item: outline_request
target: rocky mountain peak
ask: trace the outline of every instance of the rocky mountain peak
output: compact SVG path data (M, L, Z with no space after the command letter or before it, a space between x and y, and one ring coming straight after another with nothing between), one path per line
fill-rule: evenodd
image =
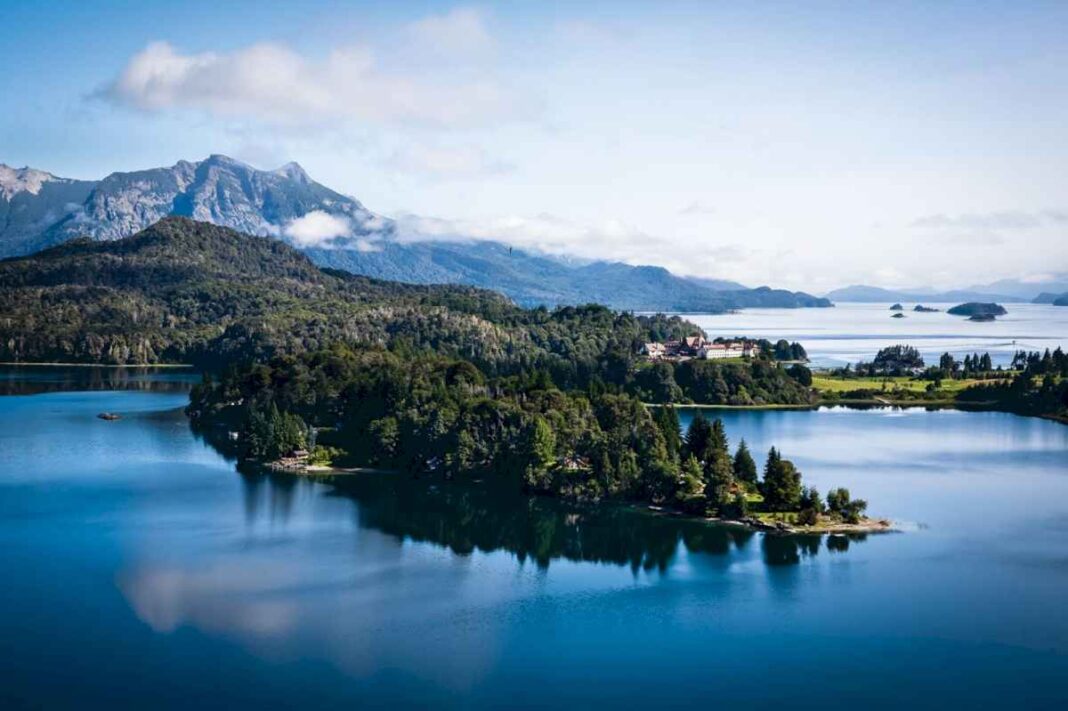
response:
M10 200L16 193L25 192L35 195L39 194L44 184L48 182L58 180L55 176L49 173L27 167L16 168L0 163L0 197Z
M312 182L310 177L304 169L296 162L289 162L273 171L274 175L275 174L300 183L305 184Z
M114 172L98 182L65 181L42 171L4 167L0 172L0 195L5 197L25 191L35 204L20 206L20 214L0 228L0 256L23 254L79 237L105 241L129 236L170 215L184 216L257 235L289 238L291 229L301 231L298 221L311 213L325 213L340 219L351 228L351 233L332 240L342 246L346 239L363 239L390 234L392 223L366 210L359 202L317 183L296 163L289 163L275 170L261 170L223 154L213 154L198 162L180 161L171 166L130 172ZM42 191L41 186L50 180L56 185L71 183L71 189ZM315 224L303 226L302 237L315 236Z

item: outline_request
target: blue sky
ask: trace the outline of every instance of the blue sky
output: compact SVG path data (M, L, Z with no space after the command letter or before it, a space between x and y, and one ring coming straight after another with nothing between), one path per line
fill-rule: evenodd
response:
M545 251L659 264L687 273L820 291L847 283L959 285L1068 270L1068 3L501 3L215 3L3 3L0 30L0 91L7 100L0 118L0 162L37 167L67 177L91 177L224 153L267 169L296 159L317 179L424 234L493 237Z

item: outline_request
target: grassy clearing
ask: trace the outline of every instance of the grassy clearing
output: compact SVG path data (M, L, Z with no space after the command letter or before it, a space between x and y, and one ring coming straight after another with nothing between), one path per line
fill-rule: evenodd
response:
M914 379L909 376L843 378L814 374L812 386L819 391L841 393L864 389L881 390L885 389L888 393L895 390L902 390L919 393L925 392L930 381ZM994 380L968 379L953 380L942 380L938 393L956 394L969 387L980 384L992 384L1000 381Z

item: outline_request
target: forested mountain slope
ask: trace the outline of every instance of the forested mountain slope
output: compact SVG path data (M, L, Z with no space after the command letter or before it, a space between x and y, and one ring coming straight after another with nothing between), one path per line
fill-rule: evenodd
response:
M167 218L131 237L114 241L74 241L30 256L0 261L0 359L7 361L69 361L103 363L191 362L210 367L230 362L310 350L336 343L430 350L470 360L493 372L534 364L567 369L590 367L613 351L627 358L642 340L682 336L697 329L677 318L631 316L599 307L524 310L496 293L463 286L420 286L381 281L316 267L307 257L285 243L183 218Z

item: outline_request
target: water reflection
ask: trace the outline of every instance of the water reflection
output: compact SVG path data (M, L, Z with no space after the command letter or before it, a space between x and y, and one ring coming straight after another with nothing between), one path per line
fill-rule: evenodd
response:
M177 367L97 367L10 365L0 367L0 395L27 395L54 392L127 390L161 392L188 392L191 387L200 380L199 374L191 368Z
M634 571L668 571L683 545L687 552L715 556L745 554L754 537L760 535L762 558L767 565L795 565L821 551L824 535L787 536L758 534L736 526L720 525L651 513L642 509L617 505L579 506L548 498L524 496L479 485L452 483L438 485L387 474L362 474L354 477L335 477L333 495L351 498L358 504L358 525L406 540L436 544L463 556L478 552L508 551L524 564L528 559L544 570L556 559L624 565ZM267 483L271 490L271 516L286 510L293 484L290 475L244 475L250 492ZM864 541L864 536L834 536L827 541L828 551L844 552L852 542ZM256 506L246 510L255 516ZM262 495L251 497L261 502Z
M280 474L244 471L238 469L242 484L245 519L247 525L252 526L265 517L271 524L285 524L289 519L293 509L294 493L299 482L295 476Z

